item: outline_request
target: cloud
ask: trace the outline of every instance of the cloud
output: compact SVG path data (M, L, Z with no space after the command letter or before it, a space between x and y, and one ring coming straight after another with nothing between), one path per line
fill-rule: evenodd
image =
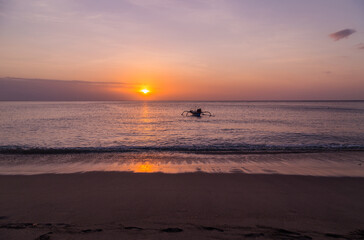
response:
M356 30L352 29L346 29L330 34L329 37L330 37L334 40L337 41L341 39L346 38L352 34L356 32Z
M125 88L125 84L121 83L103 82L72 81L41 79L36 79L16 78L7 77L3 78L0 78L0 101L75 101L120 100L125 100L126 96L115 90Z
M357 48L361 50L364 50L364 43L361 43L357 45Z

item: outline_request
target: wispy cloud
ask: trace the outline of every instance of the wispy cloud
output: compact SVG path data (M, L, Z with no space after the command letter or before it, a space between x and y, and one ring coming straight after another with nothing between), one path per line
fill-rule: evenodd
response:
M357 48L361 50L364 50L364 43L361 43L357 45Z
M340 40L341 39L349 37L351 35L357 31L353 29L343 29L343 30L333 33L330 34L329 37L336 41Z
M124 83L104 82L74 81L39 79L13 78L8 77L0 78L0 101L19 101L17 100L32 101L63 101L112 100L122 100L127 97L114 89L121 89L126 87Z

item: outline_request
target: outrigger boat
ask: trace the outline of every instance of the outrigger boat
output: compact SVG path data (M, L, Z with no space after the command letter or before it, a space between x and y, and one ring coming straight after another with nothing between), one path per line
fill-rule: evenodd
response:
M201 110L203 109L199 108L195 110L191 109L192 110L182 112L181 116L190 116L201 117L203 115L214 116L208 111L203 111Z

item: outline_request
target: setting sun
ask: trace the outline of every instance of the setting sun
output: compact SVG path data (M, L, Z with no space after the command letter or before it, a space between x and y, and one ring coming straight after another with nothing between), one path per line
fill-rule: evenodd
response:
M143 89L139 91L142 92L143 94L147 94L151 91L147 89Z

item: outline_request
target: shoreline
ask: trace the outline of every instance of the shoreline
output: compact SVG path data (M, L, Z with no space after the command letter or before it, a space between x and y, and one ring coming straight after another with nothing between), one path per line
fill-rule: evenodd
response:
M112 239L120 237L131 239L147 238L152 239L209 239L214 236L229 239L253 236L263 239L281 239L295 236L300 239L321 238L330 238L330 234L351 238L360 237L364 227L362 219L364 212L364 178L356 177L324 177L269 174L215 173L182 173L178 174L111 172L89 172L87 173L27 175L0 175L0 236L4 239L34 239L44 234L53 239Z
M22 175L47 174L62 174L101 171L102 172L139 172L158 173L158 172L175 174L180 173L207 172L205 173L230 173L263 174L298 175L307 176L343 176L364 177L364 152L309 153L273 154L248 154L244 155L234 154L206 154L146 152L138 153L98 153L94 154L90 153L82 154L33 154L29 155L25 154L0 154L0 175Z

